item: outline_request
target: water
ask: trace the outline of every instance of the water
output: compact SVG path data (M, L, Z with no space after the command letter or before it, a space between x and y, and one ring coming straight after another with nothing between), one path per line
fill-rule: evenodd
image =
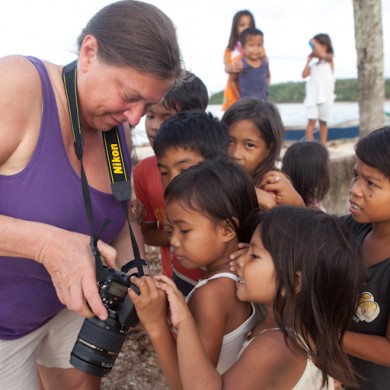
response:
M306 109L302 103L279 103L281 104L276 104L279 110L285 126L289 127L294 126L305 127L307 122L306 113ZM333 110L333 120L330 126L352 121L357 123L359 115L358 102L335 102ZM144 122L144 118L142 118L140 123L136 127L134 131L134 144L137 146L148 144L148 142L145 131ZM223 112L220 105L210 105L207 110L221 119ZM386 112L390 112L390 101L386 101L384 105L384 109Z

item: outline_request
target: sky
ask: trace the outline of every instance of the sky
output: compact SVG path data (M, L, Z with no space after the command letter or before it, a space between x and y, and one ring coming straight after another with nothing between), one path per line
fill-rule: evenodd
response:
M210 94L220 91L225 87L227 76L224 72L223 61L223 53L228 42L233 16L238 10L247 9L254 14L257 27L264 32L264 45L270 60L271 83L291 81L301 81L301 73L310 50L308 43L309 39L318 33L329 33L334 47L335 78L356 78L357 74L354 32L353 0L222 0L149 0L145 2L156 5L171 18L176 27L185 67L193 72L205 82ZM59 64L66 64L76 58L76 42L79 34L93 14L112 1L106 0L15 0L0 2L0 57L11 54L32 55ZM386 78L390 78L390 0L382 0L382 17L384 48L384 72Z

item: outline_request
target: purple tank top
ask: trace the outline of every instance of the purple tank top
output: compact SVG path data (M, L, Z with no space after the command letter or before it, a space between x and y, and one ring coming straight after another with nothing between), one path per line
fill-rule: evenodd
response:
M269 66L268 60L263 56L261 66L257 68L255 68L249 65L243 57L242 61L244 66L242 71L239 77L240 93L240 98L246 98L251 97L260 99L262 101L268 101L268 96L267 77Z
M42 119L38 141L30 162L21 172L10 176L0 175L0 214L26 220L42 222L72 231L90 234L90 230L83 200L81 181L69 162L62 139L57 107L54 93L44 64L36 58L28 57L37 69L42 82L43 104ZM36 329L58 313L64 307L59 301L49 275L43 266L31 259L0 257L0 339L10 340L18 338ZM112 222L105 227L100 238L109 243L115 238L125 223L125 218L121 205L112 195L103 193L90 187L96 232L104 218L109 218ZM130 168L130 156L124 138L123 127L120 131L127 167Z

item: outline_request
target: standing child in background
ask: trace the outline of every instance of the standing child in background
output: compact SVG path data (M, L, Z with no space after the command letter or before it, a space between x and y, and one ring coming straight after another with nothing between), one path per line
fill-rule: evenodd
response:
M250 27L255 27L255 21L252 13L247 10L241 10L234 15L228 44L224 53L224 60L225 72L229 75L226 87L224 92L224 96L222 109L225 110L238 99L240 95L238 83L235 77L230 77L239 73L243 70L243 65L241 61L242 53L242 48L239 39L241 32Z
M151 156L140 162L135 168L133 172L134 189L137 199L146 207L146 215L141 224L141 228L145 244L160 247L162 273L172 278L172 267L170 254L168 233L163 229L164 225L164 199L163 194L164 190L161 181L161 177L157 165L157 160L156 156ZM152 149L154 145L154 139L164 121L180 111L193 110L198 110L205 111L208 104L208 91L202 80L193 74L188 72L185 79L180 85L169 91L162 102L150 106L146 113L145 126L147 136Z
M366 278L364 290L362 290L352 326L344 337L344 349L350 355L354 368L359 375L359 389L369 390L390 389L390 216L390 127L385 127L372 132L360 140L355 148L356 158L350 192L350 216L344 217L347 225L362 245L366 269Z
M310 77L306 85L306 96L303 104L307 107L308 117L308 123L306 129L306 140L313 140L314 127L317 120L319 121L320 133L320 142L326 144L328 133L328 124L331 119L334 97L335 78L334 77L333 49L330 37L326 34L316 34L309 42L312 51L309 55L305 66L302 73L302 78ZM314 63L310 64L314 58L319 60Z
M282 166L282 171L290 178L295 189L302 197L304 202L307 207L316 207L326 211L321 203L328 192L330 187L329 158L329 154L327 148L323 145L317 142L310 141L308 142L296 142L287 149L283 157Z
M241 282L237 285L237 296L241 301L263 304L266 309L266 316L250 333L235 364L221 376L205 351L196 324L181 294L170 280L164 276L157 277L157 287L167 292L172 325L177 329L177 349L181 379L184 389L198 388L217 389L226 388L255 389L284 389L307 390L334 389L333 377L351 385L356 384L355 376L347 356L342 348L343 335L356 305L356 297L362 285L362 260L359 246L336 216L330 216L316 209L286 206L279 206L266 213L252 237L248 251L238 262L238 274Z
M294 191L290 182L281 172L275 172L276 167L276 163L279 158L284 136L284 127L278 109L273 103L267 102L262 102L255 98L247 98L238 101L231 106L224 114L221 120L228 128L229 144L228 155L234 158L236 162L243 166L247 172L251 175L258 196L259 204L263 207L268 208L283 203L283 198L279 198L279 192L272 192L272 188L267 192L263 190L263 186L267 183L271 188L274 180L279 181L279 187L282 181L286 192L289 186L293 191L287 191L292 195L289 199L289 204L301 205L303 202L299 195Z
M268 90L270 83L270 76L269 63L268 59L265 55L263 44L264 38L262 31L255 28L249 28L240 33L240 42L242 46L243 54L242 60L243 66L243 70L238 74L230 75L234 78L236 77L238 81L240 94L240 98L254 97L262 101L268 101Z
M251 180L243 168L230 159L223 159L204 161L180 173L165 189L166 213L172 232L171 243L177 256L185 267L192 268L206 267L206 274L186 298L189 309L194 317L197 330L206 355L221 374L227 370L234 364L247 334L255 326L257 319L255 307L249 302L240 301L236 295L236 285L239 280L237 275L229 271L229 254L236 250L238 242L249 242L255 227L254 220L248 217L258 208L256 196ZM176 344L167 319L167 311L161 309L166 301L165 293L158 291L152 278L134 281L140 289L141 295L135 297L134 302L140 319L148 333L155 348L164 374L171 389L182 388L179 372L181 361L177 359ZM203 378L203 373L197 370L197 375ZM190 355L193 351L189 349L185 352Z
M228 144L228 138L226 128L217 118L203 112L193 112L188 111L179 113L164 122L154 140L154 150L157 160L157 164L161 177L162 185L164 190L172 180L182 171L204 160L213 159L220 156L226 156ZM182 265L180 261L176 258L175 253L171 252L170 257L173 279L184 295L188 294L203 276L205 271L201 269L188 269Z

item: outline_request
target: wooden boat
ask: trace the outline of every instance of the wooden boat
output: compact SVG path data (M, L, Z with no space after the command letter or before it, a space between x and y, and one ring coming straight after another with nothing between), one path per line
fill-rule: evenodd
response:
M357 138L359 135L359 126L355 123L348 122L329 127L328 132L328 141L343 140L347 140ZM294 142L301 141L305 141L305 128L297 127L285 127L285 141ZM314 133L314 139L319 141L319 128L315 128Z

